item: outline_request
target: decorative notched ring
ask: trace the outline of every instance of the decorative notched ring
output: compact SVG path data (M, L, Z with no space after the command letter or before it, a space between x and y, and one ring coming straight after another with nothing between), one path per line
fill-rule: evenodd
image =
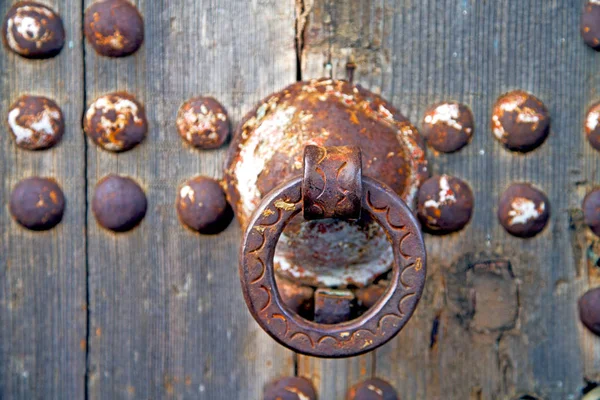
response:
M240 261L240 277L244 296L251 313L262 328L281 344L297 352L318 357L349 357L370 351L384 344L397 334L411 317L421 296L424 287L426 274L426 254L420 228L410 209L396 193L381 183L369 177L360 177L360 151L356 147L326 148L308 146L305 150L305 175L291 180L279 186L266 196L254 213L243 238ZM333 325L319 324L300 317L286 306L277 290L274 273L273 260L276 245L283 230L293 217L304 210L305 218L358 218L361 211L368 214L385 230L393 248L394 262L389 286L375 305L357 319Z

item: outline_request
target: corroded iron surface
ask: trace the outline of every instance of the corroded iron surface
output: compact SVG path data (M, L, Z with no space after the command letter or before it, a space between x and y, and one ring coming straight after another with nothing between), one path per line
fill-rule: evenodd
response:
M393 270L388 288L376 304L362 316L349 322L332 325L323 325L303 319L287 308L276 287L273 260L276 245L286 225L302 211L302 178L295 178L272 191L258 207L249 223L242 244L240 262L240 277L244 296L250 311L261 327L280 343L300 353L321 357L347 357L371 351L394 337L410 318L423 291L426 273L426 258L424 245L417 221L408 207L392 190L372 179L363 177L362 212L368 214L383 228L390 239L394 256Z
M144 41L144 22L142 17L136 7L127 0L104 0L94 2L86 9L84 19L84 32L88 41L95 50L101 55L111 57L123 57L135 53Z
M359 148L350 146L330 147L326 148L312 145L306 147L304 159L304 177L302 190L303 194L303 215L306 220L329 218L350 219L359 219L361 210L362 174L361 153Z
M61 17L53 10L42 4L30 1L23 1L15 3L7 14L3 26L3 41L8 48L17 54L26 58L39 59L44 59L56 56L62 50L65 40L65 33Z
M63 217L65 206L65 198L62 190L55 180L49 178L31 177L22 180L17 184L10 195L9 208L12 215L19 224L28 229L38 231L48 230L60 223Z
M21 148L32 150L41 150L49 148L57 144L63 136L64 130L64 118L60 107L52 100L42 96L23 95L12 105L8 113L8 124L11 133L17 145Z
M307 145L330 146L359 146L362 151L362 171L364 175L378 178L412 207L419 184L427 177L424 144L415 127L388 102L365 89L347 82L327 79L295 83L265 99L241 121L232 140L225 169L226 189L229 200L243 228L247 225L252 214L265 195L282 182L302 174L303 162L303 150ZM365 286L390 269L393 258L392 250L383 231L368 215L364 215L356 222L327 219L306 222L300 215L286 227L276 251L274 264L278 274L292 280L313 286L326 287Z
M195 148L200 149L215 149L220 147L228 139L230 132L230 125L227 112L223 106L215 99L211 97L195 97L186 101L180 108L177 115L176 124L178 132L182 139Z

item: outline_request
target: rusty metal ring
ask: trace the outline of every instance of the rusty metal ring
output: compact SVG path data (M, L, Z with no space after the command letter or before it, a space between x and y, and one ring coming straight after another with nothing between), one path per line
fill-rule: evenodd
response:
M297 177L280 186L267 195L255 211L243 238L239 268L243 294L251 313L262 328L277 341L287 347L300 353L320 357L349 357L370 351L387 342L399 332L412 315L424 288L426 273L426 259L425 248L418 224L409 207L390 189L377 181L363 176L362 208L386 231L392 244L394 256L393 272L389 286L376 304L359 318L335 325L325 325L306 320L287 308L276 288L273 260L276 245L283 230L293 217L302 211L302 177Z

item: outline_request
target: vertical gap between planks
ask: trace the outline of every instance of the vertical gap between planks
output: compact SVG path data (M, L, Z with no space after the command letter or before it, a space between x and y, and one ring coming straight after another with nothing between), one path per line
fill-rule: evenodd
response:
M303 32L306 25L300 26L302 17L307 19L303 22L306 24L309 17L304 15L306 5L304 0L296 0L295 14L294 18L295 18L294 24L295 28L294 47L296 58L296 81L298 82L302 81L302 54L304 45L303 42ZM292 355L293 371L293 376L299 376L298 355L295 351Z
M84 147L84 166L83 170L84 178L84 216L84 230L85 240L84 245L85 287L85 305L86 309L85 334L85 361L84 366L85 370L83 375L84 379L84 399L89 400L89 377L90 331L90 274L88 258L89 252L88 205L89 205L88 192L88 142L86 137L83 141ZM80 43L82 54L83 82L82 99L83 105L82 109L84 114L87 106L87 82L86 59L85 34L81 34L81 43ZM85 28L85 23L84 19L85 11L85 0L81 0L81 26L82 32ZM83 115L80 115L79 122L81 126L81 134L83 131Z

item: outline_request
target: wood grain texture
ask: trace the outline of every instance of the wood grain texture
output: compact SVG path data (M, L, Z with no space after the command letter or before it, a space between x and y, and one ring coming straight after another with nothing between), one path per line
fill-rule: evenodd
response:
M81 5L79 1L57 0L45 2L62 16L66 32L66 44L59 56L48 60L26 60L2 47L0 51L0 114L2 121L2 133L0 137L0 175L2 179L0 195L0 327L0 399L83 398L84 394L86 320L85 257L85 169L84 142L79 128L83 97L83 65L81 46ZM53 148L45 151L33 152L18 148L9 133L7 116L10 105L21 95L26 93L41 95L54 99L63 111L66 129L61 142ZM32 176L53 177L62 188L67 202L63 222L49 232L30 232L21 227L12 219L8 209L8 200L13 187L22 179ZM0 13L2 20L13 2L4 0L0 5Z
M313 1L306 26L302 65L304 79L329 74L328 61L334 78L345 78L344 65L351 56L357 61L356 81L386 97L418 126L427 105L448 99L464 102L473 109L477 128L471 145L454 155L428 154L431 173L450 173L468 181L477 199L473 221L463 232L445 237L427 236L429 280L417 313L401 334L389 344L376 351L375 375L391 381L405 399L503 399L529 392L547 399L577 399L585 376L598 376L600 362L599 341L580 326L575 305L579 295L592 286L600 284L596 260L587 248L597 242L581 224L579 207L586 191L598 184L599 155L587 144L582 131L584 114L591 103L600 99L599 56L584 45L579 35L580 0L533 0L524 2L459 0L340 1ZM476 333L471 320L461 320L466 305L457 302L466 286L463 271L478 260L509 258L518 288L518 316L513 326L486 333ZM489 124L492 106L498 95L515 88L527 89L545 102L552 115L552 131L545 145L525 156L508 152L493 139ZM544 190L550 198L553 218L544 232L535 239L523 240L508 236L496 221L496 202L501 192L513 181L530 181ZM339 373L323 363L312 373L327 380ZM435 320L438 333L431 339ZM482 306L479 313L494 313ZM337 390L335 399L344 395Z
M185 179L198 174L221 178L225 148L215 151L197 151L184 144L176 131L175 119L179 106L191 96L210 95L222 102L235 124L258 100L294 80L296 64L294 46L293 3L274 1L174 1L136 1L145 21L145 43L134 56L122 59L102 58L86 45L87 103L107 92L126 89L145 104L150 127L148 139L131 151L117 155L105 152L88 141L89 200L97 180L110 173L129 175L144 188L149 201L148 213L141 225L129 233L114 235L99 227L90 211L88 215L90 226L89 236L90 304L89 394L91 399L125 398L256 399L261 397L264 383L277 376L294 374L293 354L273 342L252 319L242 298L237 270L237 257L241 235L235 221L226 232L216 236L199 236L182 227L178 220L174 204L178 185Z
M390 380L404 399L510 399L526 392L547 399L578 399L586 378L600 378L600 341L578 323L576 299L589 288L600 285L599 241L583 226L580 207L584 194L600 184L599 155L585 140L582 129L586 109L600 98L600 56L582 43L578 30L582 0L479 1L475 0L320 0L190 1L136 1L145 18L146 42L134 56L122 59L99 58L88 44L82 53L82 2L47 0L63 17L68 42L59 57L44 61L27 61L3 49L0 53L0 113L4 121L10 104L22 93L42 94L55 99L65 113L66 132L58 148L35 153L17 149L6 130L0 137L0 175L4 177L0 194L0 363L0 398L83 398L87 387L89 398L157 398L260 399L265 381L295 372L312 379L323 400L343 398L349 386L371 375ZM259 99L295 80L294 26L301 28L302 77L346 77L345 65L351 58L357 65L354 80L387 98L418 126L426 106L446 98L467 103L475 113L476 131L472 144L454 155L428 154L431 173L449 173L465 179L472 188L477 202L472 222L463 232L445 237L427 236L429 276L425 293L413 319L396 339L372 354L346 360L323 360L295 355L276 344L252 321L240 294L236 260L241 232L235 223L219 236L197 236L179 225L174 206L177 184L196 173L220 178L225 149L197 152L181 142L173 123L181 102L195 95L212 95L226 105L234 125ZM98 95L119 90L128 90L145 104L151 128L146 142L129 152L117 155L102 151L85 139L80 129L83 110ZM544 101L552 114L552 134L541 148L524 156L508 152L492 138L489 123L492 104L501 93L517 88L528 90ZM110 173L129 175L142 185L149 199L148 213L141 225L130 233L114 235L98 227L88 206L97 180ZM19 227L8 214L9 192L20 179L33 175L55 177L63 188L68 206L62 224L48 233L31 233ZM483 331L478 316L496 312L482 305L473 316L465 299L473 287L466 273L477 260L510 259L514 280L485 282L476 290L508 284L518 287L518 316L497 330ZM552 222L540 236L526 241L508 236L496 221L496 199L510 182L530 181L548 193L552 209ZM0 14L4 15L12 2L0 2ZM86 306L89 311L89 344L86 340ZM86 305L86 241L89 301Z
M348 388L361 381L369 378L373 375L374 369L374 354L371 353L347 359L321 359L302 355L298 355L298 375L310 379L317 390L320 399L343 399Z

